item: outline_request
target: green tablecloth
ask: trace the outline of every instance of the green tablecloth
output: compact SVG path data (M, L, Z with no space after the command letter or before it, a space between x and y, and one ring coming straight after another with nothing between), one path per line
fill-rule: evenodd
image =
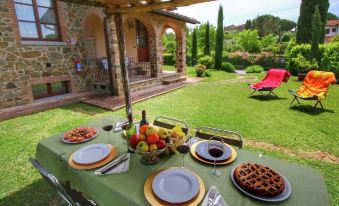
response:
M186 155L185 167L193 171L203 179L207 191L211 185L216 185L227 202L231 206L279 205L308 206L325 206L330 205L328 194L324 179L319 172L311 168L264 156L260 157L255 153L237 149L238 157L233 163L217 168L222 171L223 175L218 178L211 178L207 173L213 166L200 163L194 159L190 154ZM84 193L100 205L149 205L143 194L144 183L149 174L160 169L176 166L180 166L181 160L179 155L163 156L160 163L152 166L147 166L141 163L139 155L135 154L131 156L130 172L119 174L100 176L94 176L94 170L76 170L67 165L67 159L73 152L82 147L90 144L99 143L114 143L118 148L120 154L126 152L126 147L123 143L125 140L120 132L113 134L110 141L101 129L100 135L96 138L86 143L72 145L61 142L60 138L62 133L45 139L38 144L36 152L36 157L43 167L53 174L61 181L70 181L71 187ZM288 200L278 203L268 203L255 200L243 194L235 188L230 179L230 172L233 167L244 162L251 162L262 163L277 170L289 180L292 188L292 194ZM101 128L100 120L86 125ZM120 118L115 118L116 122Z

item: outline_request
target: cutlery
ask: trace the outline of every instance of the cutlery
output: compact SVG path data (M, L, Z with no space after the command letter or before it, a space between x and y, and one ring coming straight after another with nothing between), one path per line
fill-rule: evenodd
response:
M214 199L215 194L216 193L212 190L211 189L208 195L208 206L210 206Z
M100 173L103 174L104 174L118 166L124 162L129 159L129 157L125 157L127 158L124 158L119 161L113 165L109 167Z
M216 206L220 200L221 196L221 194L218 194L215 198L213 205L214 206Z

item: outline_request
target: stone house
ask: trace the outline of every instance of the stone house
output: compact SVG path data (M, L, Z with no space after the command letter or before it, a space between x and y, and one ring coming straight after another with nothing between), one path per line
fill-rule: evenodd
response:
M76 94L87 91L106 92L115 96L123 95L123 87L117 36L114 15L106 14L104 6L80 4L55 0L0 0L0 109L32 103L38 99L69 93ZM163 75L162 66L162 36L167 28L172 28L175 32L177 40L177 51L175 79L185 75L186 62L185 35L185 23L199 23L194 19L165 10L155 10L141 13L130 13L122 15L122 21L125 46L126 65L129 79L130 90L133 92L161 84L167 76Z
M337 35L339 35L339 20L327 20L325 28L326 33L325 37L325 41L326 43L330 42L333 37Z

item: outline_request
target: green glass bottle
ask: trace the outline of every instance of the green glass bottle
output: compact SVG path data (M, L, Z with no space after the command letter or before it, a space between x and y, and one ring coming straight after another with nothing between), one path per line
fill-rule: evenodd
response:
M130 138L134 135L136 135L136 128L134 122L133 124L133 119L132 114L129 114L128 117L128 125L126 129L127 140L127 144L128 152L133 153L134 151L130 146Z

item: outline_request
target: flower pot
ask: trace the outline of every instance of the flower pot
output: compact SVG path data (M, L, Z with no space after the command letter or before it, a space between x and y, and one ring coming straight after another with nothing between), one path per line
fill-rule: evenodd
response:
M298 81L303 81L305 78L307 74L299 73L298 74Z

